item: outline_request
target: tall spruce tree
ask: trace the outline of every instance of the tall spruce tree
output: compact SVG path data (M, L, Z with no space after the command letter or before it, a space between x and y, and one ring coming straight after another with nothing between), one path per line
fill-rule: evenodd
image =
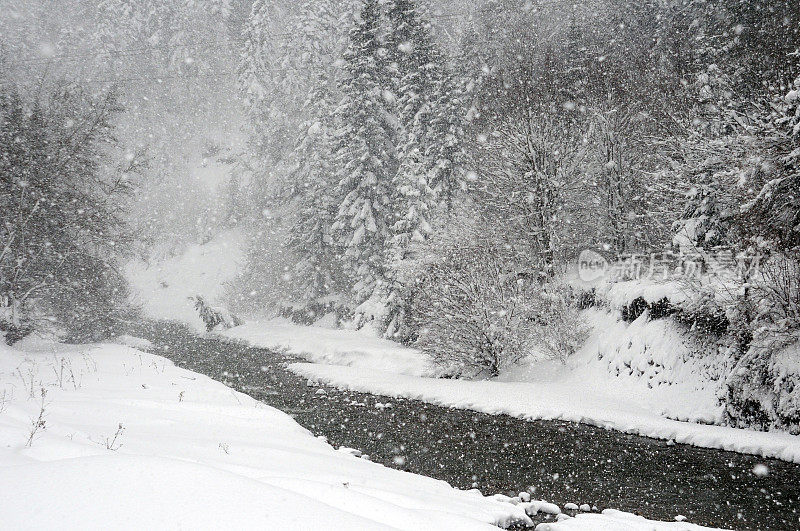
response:
M398 269L402 269L401 262L407 258L412 242L424 242L431 231L431 222L437 207L439 193L449 196L451 182L444 174L452 168L447 159L452 159L450 151L456 143L447 136L452 109L444 92L450 88L444 59L433 37L427 15L415 0L394 0L387 9L388 31L387 42L391 91L396 97L396 111L400 127L398 146L399 169L393 180L394 196L392 224L392 240L389 246L390 279L386 303L388 310L386 335L391 336L405 336L403 323L408 292L407 280L398 278Z
M331 230L336 213L333 151L332 147L333 123L332 113L340 96L336 83L339 72L334 58L340 56L346 43L339 28L342 18L352 14L335 0L309 0L300 7L298 26L303 34L302 47L298 52L306 66L314 75L306 81L307 95L302 111L306 119L301 125L293 155L294 163L288 178L287 202L292 205L287 244L297 261L289 281L290 297L294 308L302 307L301 316L306 320L312 320L323 312L335 310L335 296L341 288L341 274L332 239Z
M304 98L299 96L302 92L302 83L298 76L298 70L290 61L295 56L292 52L292 42L279 31L278 21L292 17L289 8L283 3L261 0L255 0L245 28L243 50L237 72L240 92L244 102L250 128L249 134L250 158L249 165L252 169L251 193L257 197L256 212L268 206L266 199L270 194L270 187L291 163L287 160L290 156L300 119Z
M429 220L436 201L435 194L427 179L428 169L433 165L425 158L428 136L428 127L435 110L430 99L436 85L436 80L441 77L441 61L430 35L429 25L423 18L415 0L395 0L388 9L389 32L387 42L390 65L392 92L397 96L397 113L401 128L398 146L399 170L394 177L393 186L397 194L394 207L393 244L400 259L412 240L423 241L430 230Z
M425 156L433 164L429 169L428 182L436 193L440 204L450 210L457 194L464 189L464 177L462 165L465 159L464 133L466 110L464 106L463 90L456 75L448 69L444 69L435 84L432 99L432 105L438 111L433 114L428 129Z
M330 230L336 214L336 204L332 193L334 188L330 117L324 113L331 105L331 95L323 86L310 95L309 106L314 108L309 111L313 118L304 123L295 151L296 164L291 173L292 191L288 198L293 210L288 231L287 246L297 261L288 283L293 306L301 306L304 319L311 319L334 309L329 296L336 292L339 282L338 266Z
M398 167L396 148L397 136L397 122L392 113L392 98L387 96L387 62L385 50L381 45L380 6L378 0L365 0L355 27L351 30L348 48L344 55L346 71L341 87L344 97L335 114L338 122L334 143L338 173L337 191L341 199L333 229L350 282L353 301L358 308L356 312L356 324L361 326L371 313L366 302L385 299L386 281L386 254L390 233L389 223L393 197L392 181Z
M333 150L334 110L342 95L338 84L344 73L340 59L347 45L349 27L354 15L354 0L306 0L300 3L256 1L245 26L246 36L239 73L239 80L250 122L250 195L253 207L250 220L256 229L245 271L237 288L248 305L278 306L281 312L306 322L332 308L333 295L342 283L331 237L331 229L337 208ZM259 284L260 290L256 296L249 296L254 290L248 284Z

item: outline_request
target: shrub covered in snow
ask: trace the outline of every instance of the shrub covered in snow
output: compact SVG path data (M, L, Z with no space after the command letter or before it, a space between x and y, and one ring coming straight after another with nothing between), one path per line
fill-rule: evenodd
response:
M415 331L416 345L449 374L469 376L496 376L504 369L535 353L563 361L579 347L584 337L585 328L581 325L570 293L562 287L542 281L542 275L517 271L504 248L485 239L469 237L469 230L463 230L461 239L441 239L428 248L428 254L416 262L414 273L416 281L408 301L407 317L409 328Z
M758 321L770 323L784 330L800 330L800 249L793 252L786 252L774 255L760 266L751 292L755 302Z
M504 368L519 362L530 352L532 345L532 307L530 293L522 281L509 272L494 248L480 246L464 249L451 249L438 260L429 264L420 280L410 306L409 318L418 332L417 344L435 363L453 374L472 376L482 375L495 376Z
M641 296L636 298L628 304L624 305L621 309L621 315L623 320L627 322L632 322L639 318L648 308L648 302Z
M750 306L750 342L727 382L726 412L730 422L738 426L748 426L766 429L776 427L800 433L800 342L800 257L797 252L785 252L774 255L762 264L752 282L748 295Z
M534 312L531 318L533 322L530 331L536 351L548 358L565 363L568 357L576 352L587 338L589 331L588 326L581 320L578 305L581 299L573 300L572 294L564 286L553 284L545 285L534 289L534 295L529 297L531 308Z
M346 305L342 303L339 298L328 298L320 300L307 302L303 304L293 304L285 303L281 305L278 311L279 316L289 319L295 323L305 325L312 325L327 315L334 315L336 323L342 322L350 317L352 313Z
M733 303L729 300L727 304L722 304L717 301L713 293L706 291L702 291L695 296L687 299L674 313L675 320L695 332L719 337L724 335L729 331L730 323L725 308Z
M137 317L140 310L129 303L129 285L124 277L113 265L89 255L76 262L81 265L74 274L73 286L81 286L81 295L65 296L57 293L49 294L43 298L49 313L55 316L58 323L64 327L66 332L64 339L70 342L80 343L98 341L117 335L126 328L127 322Z

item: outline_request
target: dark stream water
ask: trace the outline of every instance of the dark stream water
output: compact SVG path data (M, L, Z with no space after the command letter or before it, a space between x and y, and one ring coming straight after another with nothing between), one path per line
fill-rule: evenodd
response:
M284 367L293 360L284 355L208 336L200 337L173 323L151 323L131 332L154 341L157 353L173 360L178 365L207 375L289 414L316 435L325 435L332 445L359 449L381 464L445 480L459 489L478 487L484 494L500 493L513 495L530 487L534 497L563 505L568 502L620 509L656 519L671 520L680 513L693 523L736 529L800 529L800 465L728 452L678 445L574 423L522 420L502 415L491 415L436 406L413 400L400 400L327 388L324 395ZM761 478L752 472L757 463L767 465L769 473Z

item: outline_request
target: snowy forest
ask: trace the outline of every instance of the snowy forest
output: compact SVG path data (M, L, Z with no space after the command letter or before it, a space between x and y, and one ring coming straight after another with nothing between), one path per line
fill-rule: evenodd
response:
M471 3L435 0L0 0L0 332L8 345L26 349L35 337L82 346L134 335L144 321L179 321L264 348L280 347L313 363L352 368L353 374L299 367L291 370L315 385L324 381L358 391L450 404L438 395L451 381L538 384L537 375L550 374L651 404L666 421L779 434L782 450L755 453L800 463L800 245L800 6L794 0L481 0ZM391 372L432 381L424 392L396 391ZM613 429L674 442L676 431L640 428L633 422ZM484 413L518 414L498 405L502 391L486 391ZM548 417L524 409L519 416L583 422L592 414L577 412ZM708 435L699 446L754 453ZM238 370L211 376L239 390ZM737 526L716 514L700 523ZM29 394L39 396L32 375ZM533 503L520 494L514 503Z

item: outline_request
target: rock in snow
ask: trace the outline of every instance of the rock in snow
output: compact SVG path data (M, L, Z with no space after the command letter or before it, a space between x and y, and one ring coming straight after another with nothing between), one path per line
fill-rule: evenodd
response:
M357 457L361 457L364 453L359 450L342 446L338 448L338 451L347 454Z
M556 515L560 514L561 512L560 508L554 504L539 500L532 500L529 502L520 504L519 507L523 507L527 515L533 516L540 512L545 514Z

